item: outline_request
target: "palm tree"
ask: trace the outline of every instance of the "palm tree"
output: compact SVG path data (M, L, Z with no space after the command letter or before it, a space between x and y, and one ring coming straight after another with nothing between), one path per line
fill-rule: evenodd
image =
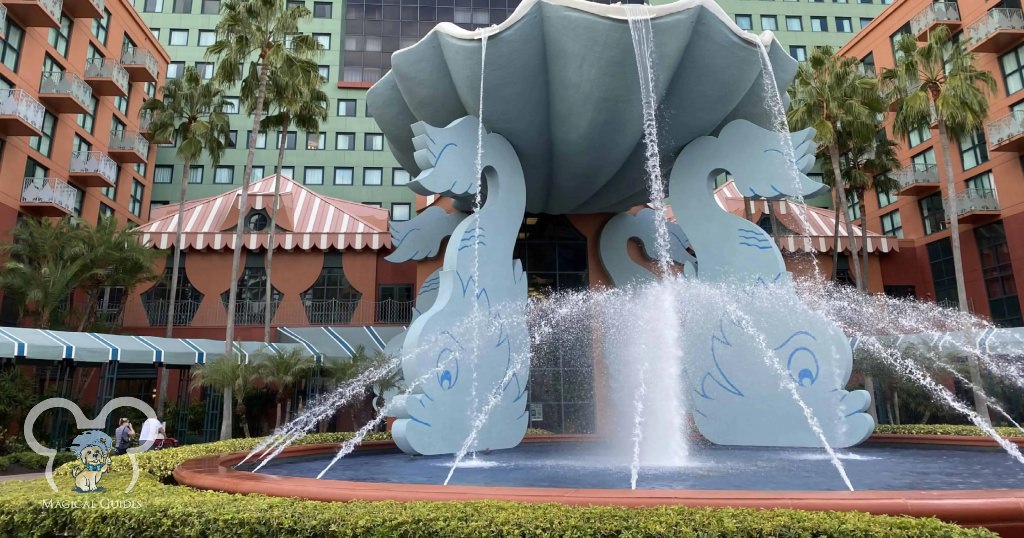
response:
M183 220L191 164L208 154L215 168L223 154L230 129L229 121L223 109L228 103L221 88L213 82L203 80L195 66L188 66L181 78L172 80L163 87L163 99L150 98L142 105L142 110L155 114L151 124L154 140L175 140L179 143L175 154L182 162L182 170L180 192L176 223L176 232L169 290L165 336L170 338L173 333L183 238ZM168 373L162 366L156 412L162 417L166 397Z
M962 312L969 312L962 264L956 193L951 156L950 138L960 139L981 129L989 111L988 96L996 91L996 83L991 73L976 67L974 54L968 51L961 41L951 41L949 28L939 26L929 32L926 42L921 46L910 36L904 36L897 45L897 62L895 68L885 70L881 77L887 82L891 97L899 102L892 127L896 134L906 137L914 130L936 123L938 128L946 178L947 214L950 224L950 237L959 307ZM989 416L986 399L975 389L974 394L976 411L987 420ZM971 381L977 388L983 386L976 358L969 358Z
M789 90L792 99L788 117L791 129L801 129L812 127L816 129L816 141L828 157L832 167L834 195L841 215L847 215L846 184L840 169L840 156L847 150L842 145L844 138L866 140L875 136L879 114L885 110L885 103L880 94L877 80L861 72L857 67L857 59L850 57L833 57L833 50L830 46L813 49L807 61L800 65L795 79ZM857 241L853 234L852 223L846 218L847 234L850 238L854 272L857 282L861 280Z
M252 383L257 375L258 366L240 361L237 354L233 353L229 356L220 356L192 370L191 387L208 387L217 391L222 391L223 401L220 440L226 440L232 438L232 418L234 412L241 416L243 432L246 438L250 436L244 398L252 391Z
M261 130L266 131L277 128L280 138L277 163L275 169L274 194L270 225L269 239L265 262L266 278L264 320L264 342L269 342L272 313L270 302L272 295L272 263L278 208L280 197L280 176L285 153L285 141L289 128L293 125L307 132L319 132L320 122L326 120L328 113L327 106L328 98L322 87L327 81L320 75L317 62L290 55L284 58L284 64L271 75L267 86L269 109L276 109L275 113L269 115L261 121ZM242 82L242 96L247 105L255 101L256 85Z
M284 413L290 413L292 395L296 386L315 365L313 358L298 347L285 350L275 348L259 354L258 372L260 378L265 384L274 386L276 391L276 418L275 429L280 425L284 417L282 413L282 404L284 404Z
M351 382L368 370L375 369L393 361L392 357L378 350L372 357L363 345L357 345L352 357L345 359L338 357L333 357L324 362L323 369L324 377L332 386L337 387ZM380 395L399 386L401 373L400 369L396 368L389 373L371 382L366 388L373 386ZM354 415L351 420L355 423Z
M218 40L208 48L207 56L217 58L215 79L226 85L233 85L244 79L255 80L256 91L251 110L253 121L249 136L247 160L244 170L234 245L226 327L225 354L231 353L234 337L235 313L242 238L248 190L257 136L260 129L267 93L269 73L286 64L287 57L312 58L318 49L318 42L310 35L299 33L299 23L310 17L310 11L303 6L289 7L279 0L227 0L222 7L221 18L216 27Z
M0 257L5 258L0 275L0 289L16 301L22 314L33 318L35 325L40 328L49 328L55 324L62 323L61 309L82 280L90 271L91 261L78 219L67 218L58 220L26 218L13 228L11 241L0 245Z

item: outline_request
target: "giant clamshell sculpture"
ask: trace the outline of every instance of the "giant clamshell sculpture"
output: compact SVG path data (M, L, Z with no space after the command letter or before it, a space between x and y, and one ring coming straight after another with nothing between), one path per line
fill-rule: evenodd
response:
M575 0L525 0L503 24L471 32L443 22L416 44L393 54L391 71L369 90L367 104L400 164L415 178L409 185L417 194L451 197L459 213L447 214L434 208L392 228L396 250L389 259L397 262L432 257L449 234L443 267L421 288L416 316L406 333L388 347L402 350L404 379L414 387L411 394L393 399L395 442L408 453L432 454L515 447L525 434L529 344L525 318L526 284L521 265L511 256L523 214L621 213L650 200L645 176L641 95L626 7ZM661 170L672 171L668 195L696 251L699 279L761 285L793 293L775 242L744 220L732 223L727 214L715 215L717 229L687 228L685 211L714 212L712 172L750 173L736 181L754 196L810 195L824 187L800 175L797 182L778 179L813 162L812 132L793 134L799 160L784 158L782 135L773 131L761 53L763 45L778 87L785 88L796 72L796 64L768 32L758 36L744 32L712 0L686 0L647 8L655 48L652 62L659 115ZM821 444L788 393L767 378L758 350L746 344L736 321L724 313L707 326L685 327L702 343L687 351L691 409L700 431L711 440L723 444L813 446ZM819 418L825 436L834 445L849 446L865 439L874 425L866 413L867 393L841 390L850 376L852 355L840 330L809 312L790 312L783 318L754 308L755 329L764 333ZM726 232L741 236L719 252L715 235ZM487 421L472 438L472 423L486 415ZM695 148L685 163L680 153L689 145Z

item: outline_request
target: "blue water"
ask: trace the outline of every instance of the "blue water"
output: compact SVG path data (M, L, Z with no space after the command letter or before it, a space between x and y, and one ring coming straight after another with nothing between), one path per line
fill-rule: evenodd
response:
M865 445L838 451L856 490L932 490L1024 488L1024 468L999 449ZM641 468L638 485L642 489L846 490L824 450L720 447L695 448L688 465L672 468ZM451 485L474 485L577 488L629 488L629 458L614 457L594 444L551 443L523 445L514 449L468 457L452 477ZM353 453L341 460L325 475L324 479L393 483L442 484L452 461L452 456L413 457L397 452ZM262 468L261 473L298 477L314 477L327 465L331 455L299 458L278 458Z

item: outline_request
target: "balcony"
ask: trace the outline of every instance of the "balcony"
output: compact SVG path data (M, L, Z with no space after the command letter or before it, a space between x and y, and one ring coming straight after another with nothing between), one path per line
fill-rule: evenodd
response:
M978 224L998 218L1000 214L1000 207L994 189L973 189L968 189L955 195L957 207L958 221L969 224ZM950 215L949 200L944 199L945 214Z
M894 112L898 111L902 103L903 98L920 89L921 85L919 81L912 80L907 82L906 86L902 88L902 90L899 95L891 100L887 111ZM888 83L885 88L889 92L893 92L898 88L892 83Z
M63 7L64 11L72 18L98 19L102 17L105 5L103 0L68 0Z
M4 0L9 16L27 27L59 28L62 6L62 0Z
M985 128L990 150L994 151L1017 152L1024 151L1024 111L1015 111L1010 114L988 123Z
M139 131L146 139L152 143L161 144L170 142L168 140L155 140L152 125L155 115L152 111L142 110L139 115Z
M108 58L93 58L86 61L85 80L92 88L94 93L99 96L112 96L127 97L130 84L128 72L124 68L116 59Z
M0 134L11 136L40 136L44 120L45 110L44 106L22 89L0 90Z
M408 325L414 308L412 301L385 300L376 302L336 300L307 300L294 297L271 301L273 325L298 327L319 326L356 326L385 324L394 325ZM227 308L219 298L213 297L202 301L182 300L175 304L174 325L196 327L223 327L226 322ZM167 322L168 304L166 300L144 300L139 303L127 302L122 320L125 327L163 327ZM258 326L263 324L266 305L263 301L239 300L236 304L236 323L240 326Z
M126 46L122 52L121 63L125 70L127 71L132 82L156 82L158 74L158 63L156 59L150 51L136 47Z
M107 154L97 151L74 151L71 155L69 178L76 181L85 187L111 187L115 185L117 177L117 164Z
M142 135L137 132L131 131L115 131L111 133L109 148L109 154L111 158L120 163L141 163L146 161L149 149L149 143Z
M956 2L935 2L930 4L920 11L910 22L912 31L916 36L918 41L925 41L929 32L939 26L947 26L952 34L960 29L961 23L958 5Z
M49 71L42 74L39 92L39 99L44 105L52 110L62 114L80 114L89 112L92 100L92 90L88 84L77 75L73 73L58 71Z
M22 208L36 216L61 217L74 214L77 203L78 191L62 179L56 178L34 177L25 177L21 200Z
M7 9L4 5L0 5L0 38L5 37L6 21L7 13Z
M971 52L986 53L1000 53L1005 52L1024 40L1024 14L1020 8L996 8L990 10L976 22L966 27L967 47Z
M919 164L912 164L904 168L893 174L900 184L899 195L914 196L923 196L939 190L940 186L937 166L932 164L923 165Z

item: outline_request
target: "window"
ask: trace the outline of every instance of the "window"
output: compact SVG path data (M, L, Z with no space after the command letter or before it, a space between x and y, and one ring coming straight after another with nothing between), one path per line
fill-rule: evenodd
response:
M336 116L351 117L356 116L356 100L348 99L337 99L337 109Z
M203 178L204 166L200 165L192 165L189 171L189 175L188 184L203 184Z
M790 55L795 59L800 62L806 61L807 57L806 46L790 46L789 49Z
M853 221L861 218L862 214L862 206L858 195L855 190L847 195L847 213L850 220Z
M192 10L192 0L173 0L172 11L174 13L186 14L190 14Z
M144 178L146 175L146 163L135 163L133 166L133 171L139 176Z
M195 66L198 73L203 80L211 80L213 76L214 72L214 64L211 62L196 62Z
M936 193L918 200L926 236L946 229L946 223L944 210L940 193Z
M330 50L331 46L331 34L324 34L314 33L313 36L317 43L321 46L323 50Z
M301 297L310 323L317 325L333 325L350 323L362 294L352 286L345 276L343 268L343 253L336 251L329 251L324 254L323 268L316 282L307 290L301 293Z
M173 165L156 165L154 169L154 184L168 184L172 183L173 175Z
M174 300L179 305L175 310L173 325L181 326L190 324L199 304L202 302L204 295L194 288L187 275L187 254L184 250L180 254L179 263L180 267ZM167 260L162 278L158 280L156 284L143 293L141 298L150 324L154 326L161 326L166 324L168 311L168 301L170 297L170 284L173 262L173 253Z
M897 31L890 35L890 43L896 62L902 58L902 54L899 50L898 44L904 35L913 35L909 22L900 27ZM883 3L891 3L884 0Z
M156 41L160 41L160 28L150 28L151 33Z
M392 184L395 186L401 186L406 185L410 182L410 177L409 173L405 170L400 168L394 168L392 176Z
M773 15L761 15L760 19L761 25L762 30L778 31L778 23L777 16Z
M369 151L383 151L384 147L383 135L378 133L366 133L364 136L364 150Z
M239 97L235 96L224 97L225 102L222 111L226 114L238 114L240 106L239 105Z
M866 28L873 20L873 18L867 17L860 17L859 20L859 28L862 29ZM864 4L863 0L862 1Z
M965 185L969 195L973 198L974 197L990 198L995 196L995 192L992 181L991 173L987 172L966 180Z
M361 204L367 206L377 208L382 208L382 204L379 202L365 201L367 202L361 202Z
M114 212L113 208L106 204L101 202L99 208L99 214L100 218L109 218L114 216Z
M256 133L256 137L254 149L266 149L267 137L266 133ZM248 131L246 140L247 142L246 149L250 149L249 148L250 141L252 137L252 131Z
M177 61L175 62L169 62L167 66L167 79L175 79L180 78L183 74L185 66L185 62Z
M110 24L111 14L109 10L104 9L102 19L94 19L92 22L92 32L93 34L101 44L106 45L108 33L108 29Z
M924 125L910 132L908 136L909 147L912 148L917 146L931 138L931 131L929 126Z
M411 207L410 203L392 203L391 216L391 220L396 221L406 221L410 219Z
M332 18L332 2L314 2L313 7L313 18L321 18L328 19Z
M988 156L985 136L983 130L979 130L965 136L959 141L963 170L968 170L988 161Z
M894 203L898 197L896 192L884 192L876 188L876 192L878 201L878 207L883 208Z
M306 150L322 150L326 149L326 132L314 133L307 132L306 141Z
M141 216L144 193L144 185L137 180L133 180L129 208L130 212L137 217Z
M67 50L73 24L72 19L62 14L60 21L60 27L55 29L51 28L48 32L48 43L62 56L67 58Z
M1000 63L1007 95L1011 95L1019 91L1024 88L1024 44L1016 48L1012 51L1000 57Z
M304 172L304 184L309 185L323 185L324 181L324 167L305 167Z
M281 175L285 177L295 179L294 166L281 166Z
M946 238L927 244L927 250L935 293L935 302L948 307L955 308L959 305L953 257L950 239Z
M996 222L974 229L975 233L992 319L998 326L1007 327L1019 326L1023 323L1007 241L1003 223Z
M850 17L836 17L836 27L838 32L843 33L853 33L852 22Z
M224 165L215 167L214 184L233 184L234 166L222 166Z
M17 71L20 54L20 49L23 42L24 32L22 28L15 23L8 17L6 20L6 27L4 35L0 42L0 63L2 63L13 71Z
M41 131L43 136L34 137L30 137L29 141L29 145L48 159L51 155L53 140L57 122L57 117L45 110Z
M318 65L318 73L321 78L325 80L330 80L330 67L325 65Z
M265 310L269 305L271 318L272 317L284 294L272 287L270 301L266 301L266 289L267 277L264 265L264 256L260 254L246 256L245 267L237 283L237 299L235 311L235 316L238 325L256 325L264 323ZM229 292L224 292L221 297L226 308L229 298Z
M73 151L91 151L91 144L79 135L76 133L74 136L72 148Z
M871 76L875 76L876 72L876 67L874 58L873 53L869 53L862 58L860 64L860 68L861 72L867 75Z
M355 133L336 133L336 150L355 150Z
M823 16L810 16L811 30L813 32L828 32L827 18Z
M163 12L163 0L144 0L143 11L149 13L159 13Z
M882 234L885 235L895 236L902 239L903 237L903 232L899 210L898 210L880 216Z
M185 29L171 29L169 32L169 39L168 44L174 46L183 46L188 45L189 30Z
M353 168L349 167L335 167L334 172L334 185L353 185Z
M251 169L250 179L250 183L257 181L261 179L265 176L265 170L264 166L260 165L254 165Z
M216 40L216 35L215 31L211 30L198 30L198 40L197 44L200 46L210 46L214 44Z
M219 14L220 10L220 0L201 0L201 14Z
M363 184L367 186L377 186L382 185L382 168L364 168Z
M289 131L285 133L284 144L284 148L287 150L294 150L296 147L297 131ZM280 132L278 132L276 142L275 149L281 149L282 137Z
M911 162L916 172L924 172L934 170L936 167L936 161L934 149L930 148L929 149L913 156Z
M248 216L246 217L244 226L246 231L256 232L260 232L266 229L269 224L270 219L264 211L259 210L255 210L250 212Z
M786 21L787 31L799 32L803 32L802 17L798 16L786 16Z
M90 102L89 111L78 115L76 119L77 124L85 129L89 133L93 133L95 111L98 105L98 97L93 96Z
M741 29L749 31L753 29L752 20L752 16L748 14L736 14L735 19L736 23Z

